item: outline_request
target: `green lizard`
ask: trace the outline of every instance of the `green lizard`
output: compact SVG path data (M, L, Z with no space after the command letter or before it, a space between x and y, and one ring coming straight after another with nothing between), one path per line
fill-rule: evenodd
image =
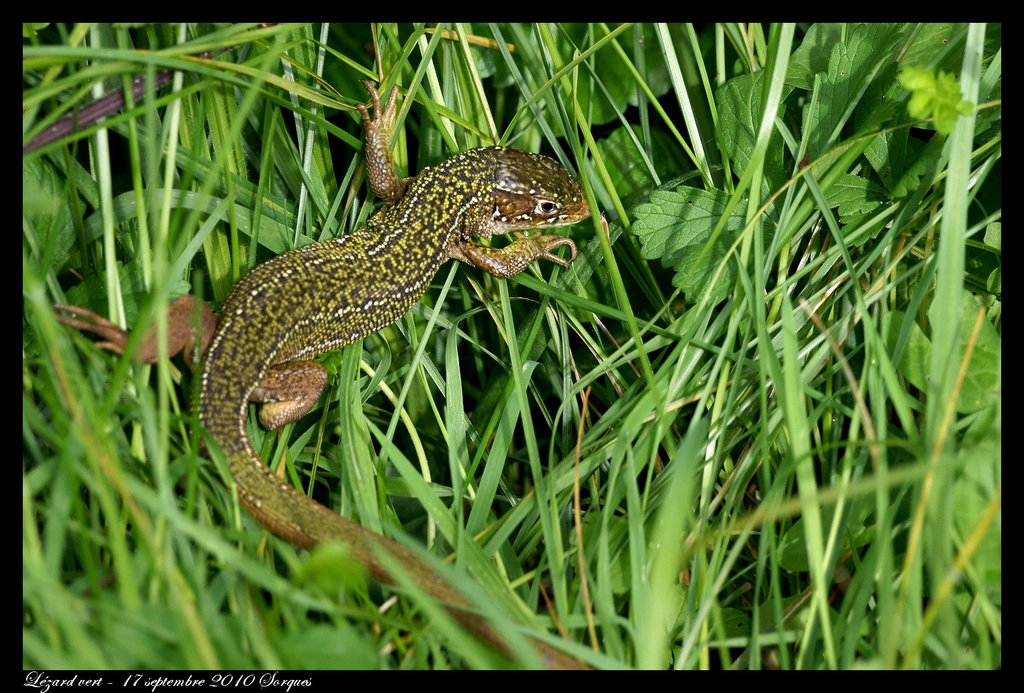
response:
M371 188L386 204L356 233L287 252L251 270L224 300L217 322L204 304L201 350L204 354L198 418L220 448L236 480L240 502L266 529L307 550L326 542L342 542L375 580L394 582L378 556L384 551L415 579L424 591L444 604L463 625L501 651L508 651L502 636L468 608L467 599L406 547L364 528L312 500L271 472L254 450L246 432L249 401L262 403L259 421L271 430L298 419L312 409L327 381L327 371L312 358L350 344L394 322L420 299L443 262L453 257L502 278L513 277L539 258L567 267L578 252L572 240L554 235L521 235L504 249L485 246L470 239L526 230L545 229L577 222L591 216L581 186L562 166L547 157L500 146L467 150L408 179L397 177L389 143L396 112L397 87L382 110L377 90L368 82L374 114L359 106L366 132L367 173ZM121 353L128 333L91 311L69 305L54 306L77 317L57 316L63 323L105 336L99 346ZM170 306L168 351L192 353L194 344L189 322L195 308L192 296L183 296ZM579 667L577 661L538 641L534 644L546 667ZM156 359L156 337L145 337L138 358L151 362ZM568 261L551 252L562 245L570 249Z

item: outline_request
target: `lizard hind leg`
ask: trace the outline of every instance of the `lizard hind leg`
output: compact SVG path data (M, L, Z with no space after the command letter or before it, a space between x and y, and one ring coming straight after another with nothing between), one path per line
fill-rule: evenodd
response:
M270 430L276 430L299 419L312 409L329 380L327 371L320 363L313 361L294 361L271 366L250 397L250 401L262 404L259 414L261 425Z
M216 320L212 311L205 303L197 301L193 295L186 294L179 297L168 306L167 329L168 354L172 356L182 352L189 367L194 370L195 362L193 357L197 336L194 323L196 312L199 311L198 337L200 346L199 354L204 352L216 328ZM112 322L90 310L76 306L54 303L54 309L59 311L56 317L59 322L80 330L94 333L104 338L103 342L97 342L97 347L116 353L122 354L131 334ZM155 326L150 326L135 353L136 360L143 363L156 363L159 353ZM68 317L59 312L71 313L74 317Z

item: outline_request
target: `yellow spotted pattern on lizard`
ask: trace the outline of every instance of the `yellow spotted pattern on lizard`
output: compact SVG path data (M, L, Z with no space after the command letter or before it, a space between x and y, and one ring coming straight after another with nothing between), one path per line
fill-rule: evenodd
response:
M327 382L314 357L352 343L394 322L419 300L443 263L453 257L502 277L512 277L540 258L568 266L577 253L572 240L554 235L523 235L504 248L493 248L470 240L504 233L552 228L587 218L590 214L581 186L561 165L547 157L501 146L467 150L406 180L396 176L389 143L395 110L395 91L383 110L376 92L368 83L376 116L361 108L367 133L367 169L371 187L386 203L360 231L283 254L255 268L238 283L223 304L203 365L199 418L222 451L235 478L240 501L268 530L306 549L328 541L342 541L376 580L392 581L378 555L382 548L401 564L431 596L455 607L466 606L466 599L404 546L367 530L319 504L273 474L259 458L245 432L249 401L279 401L290 396L263 393L261 386L273 379L287 391L289 377L302 381L311 374ZM480 636L503 650L503 637L476 615L456 607L451 613ZM539 642L537 649L548 666L572 666L575 661ZM275 427L296 418L313 406L311 401L277 420L271 413L264 422ZM572 255L567 261L551 251L565 245Z
M583 220L591 215L579 183L558 163L546 157L504 147L471 148L406 180L396 175L390 149L397 89L382 110L376 90L368 82L374 113L358 106L366 129L367 176L373 191L386 203L362 229L350 235L290 251L255 268L236 285L223 304L216 322L209 308L186 294L170 306L168 318L168 351L193 353L192 316L201 309L203 360L198 417L223 454L235 479L240 502L265 528L307 550L326 542L342 542L375 580L394 582L380 557L384 551L430 596L446 605L456 620L501 651L509 653L502 634L469 610L467 599L412 551L333 512L274 475L255 453L246 431L249 402L261 402L260 421L273 430L305 415L314 405L327 382L327 371L313 359L322 353L348 345L396 321L422 296L443 262L455 258L501 278L513 277L539 258L567 267L577 254L573 240L554 235L520 235L520 231L543 230ZM55 308L76 317L57 316L63 323L104 336L98 346L121 353L128 341L128 333L88 309L59 304ZM580 663L539 640L533 644L546 666L554 668L575 667ZM152 363L158 353L154 330L144 338L136 356ZM512 232L520 236L503 248L493 248L471 240ZM570 252L567 260L551 252L564 245Z

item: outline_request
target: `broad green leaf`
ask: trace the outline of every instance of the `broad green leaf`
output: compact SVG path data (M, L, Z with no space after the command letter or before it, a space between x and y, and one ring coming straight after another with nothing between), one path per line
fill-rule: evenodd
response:
M812 89L814 84L814 75L827 70L831 53L833 49L840 41L842 33L842 25L833 23L817 23L808 28L799 47L790 55L786 78L786 84L793 87L808 90Z
M343 621L337 620L330 624L319 624L284 636L280 643L280 648L289 668L305 670L314 669L367 669L367 662L373 662L378 656L363 635ZM304 681L302 676L283 672L268 672L261 680L265 683L264 687L278 687L282 690L289 690L288 681Z
M844 554L871 541L874 536L874 527L871 522L874 500L864 496L858 496L848 501L847 512L841 532L840 555ZM784 534L779 542L778 557L780 567L792 573L803 572L809 569L804 519L799 517ZM834 520L836 506L832 504L823 509L822 519L826 526Z
M1000 334L987 318L982 322L955 408L959 413L970 413L995 404L999 396ZM925 391L927 384L926 374L931 344L930 339L918 325L914 322L899 365L900 371L907 380L920 390ZM965 293L962 306L959 347L958 354L949 356L961 362L966 352L966 344L974 324L979 305L978 299L969 293ZM900 312L892 312L887 317L887 342L892 349L897 337L895 326L901 324L904 314Z
M725 211L730 196L720 192L682 186L671 191L657 191L652 194L649 202L638 206L634 211L636 219L633 228L641 243L643 257L647 259L660 259L663 265L675 270L673 285L684 290L689 301L695 302L709 291L713 300L720 300L726 296L734 281L735 271L728 262L716 282L712 281L744 222L746 203L737 204L719 236L709 245L712 232Z
M24 221L31 226L46 266L63 266L68 260L68 252L76 240L72 220L71 202L68 196L68 185L47 159L33 158L23 160L23 207Z
M871 212L879 207L886 198L883 190L875 183L863 177L851 174L842 174L836 182L828 191L826 197L830 205L838 208L839 214L844 224L849 224L859 216Z
M741 177L749 163L754 147L760 120L763 79L763 71L751 75L743 75L730 80L720 87L716 93L719 115L718 138L723 152L731 158L734 176ZM764 165L765 191L770 192L779 188L787 177L783 170L783 159L784 149L780 133L773 130L765 155ZM783 87L782 99L783 103L793 88L787 85Z
M846 42L838 44L831 53L827 72L820 76L817 98L811 101L816 107L809 106L804 110L803 127L807 143L807 156L812 160L818 158L837 142L841 129L847 122L867 86L880 66L890 59L899 33L894 25L880 24L856 25Z

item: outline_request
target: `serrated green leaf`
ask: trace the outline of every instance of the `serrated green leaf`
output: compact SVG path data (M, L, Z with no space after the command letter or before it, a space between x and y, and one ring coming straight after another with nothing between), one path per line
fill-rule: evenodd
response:
M71 205L64 179L46 159L40 158L23 159L23 212L26 223L31 224L43 255L45 265L61 267L68 261L70 249L75 241Z
M909 43L903 50L901 62L906 65L932 65L939 57L945 56L940 64L934 67L950 69L954 64L959 65L962 60L962 54L957 51L948 51L947 49L951 42L964 33L967 25L963 23L951 23L929 22L908 26Z
M741 176L749 163L755 143L760 120L763 71L751 75L743 75L729 80L718 89L716 93L719 115L718 139L723 152L731 159L733 171L736 176ZM771 134L764 161L765 193L778 189L786 178L782 165L784 148L780 132L776 130ZM784 101L793 88L787 85L783 89L781 100Z
M719 236L710 244L712 232L724 213L730 198L725 193L682 186L670 191L657 191L652 194L649 202L639 206L633 211L636 218L633 228L642 246L642 256L647 259L660 259L663 266L675 269L673 285L684 290L688 300L695 302L709 291L714 301L724 298L732 286L736 271L727 263L717 281L713 282L714 275L723 261L738 232L744 225L746 206L744 202L737 204Z
M997 330L988 320L984 320L980 328L956 404L956 410L961 413L970 413L995 404L999 395L999 372L1000 338ZM928 362L932 345L930 339L915 322L909 334L906 346L899 363L899 370L907 380L920 390L926 391ZM958 355L950 356L961 362L966 352L966 343L971 333L979 306L978 299L965 291L962 306ZM904 318L902 312L892 312L885 323L888 347L893 348L897 337L896 330L888 326L900 324Z
M807 138L806 152L810 159L817 159L835 142L841 129L853 113L853 107L860 99L874 75L884 62L889 61L899 33L895 25L881 24L856 25L846 42L838 44L831 53L827 72L821 76L815 108L808 108L804 110L803 129Z
M928 176L929 182L934 169L940 159L944 143L942 137L933 137L921 148L917 152L916 156L912 154L912 161L892 189L891 195L897 199L904 197L917 187L922 184L922 177Z
M988 505L999 491L1001 481L998 474L1000 457L1000 442L997 429L978 439L976 444L960 449L958 456L962 473L961 481L953 486L954 504L954 520L959 534L964 538L969 535L984 515ZM975 575L981 579L976 582L978 586L986 589L987 597L997 604L1001 602L1001 520L999 515L989 527L971 558L971 564ZM988 464L979 464L980 460L993 461Z
M837 207L841 218L845 222L852 216L869 212L877 208L886 198L884 192L881 187L865 178L852 174L842 174L836 182L828 191L826 197L831 207Z
M814 84L814 75L827 70L831 53L833 49L840 41L842 34L842 25L834 23L818 23L809 27L800 45L790 57L787 69L786 84L798 88L808 90L812 89Z
M975 411L994 404L998 397L1000 358L1000 337L995 327L987 320L983 320L981 324L957 403L957 411L964 413ZM978 303L974 296L965 293L963 321L961 325L961 334L964 341L969 337L978 308ZM965 342L961 349L966 350Z
M873 506L873 500L862 496L854 498L849 501L842 531L842 538L839 550L840 554L846 553L871 541L875 533L875 528L871 522ZM791 573L803 572L809 570L805 523L802 517L796 520L780 539L778 550L778 559L780 567ZM823 508L822 519L827 525L835 519L836 506L831 504Z
M908 150L909 128L892 127L899 121L909 119L900 102L905 91L896 79L899 64L894 60L891 64L883 65L865 92L854 114L854 128L859 132L878 130L878 134L867 146L863 154L878 176L880 182L887 191L891 191L904 169Z

